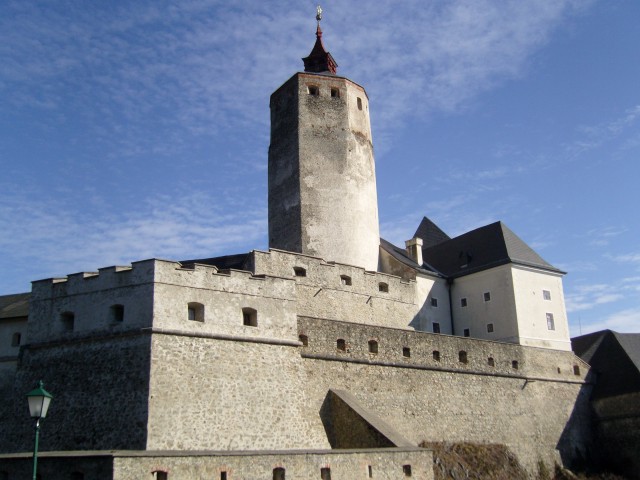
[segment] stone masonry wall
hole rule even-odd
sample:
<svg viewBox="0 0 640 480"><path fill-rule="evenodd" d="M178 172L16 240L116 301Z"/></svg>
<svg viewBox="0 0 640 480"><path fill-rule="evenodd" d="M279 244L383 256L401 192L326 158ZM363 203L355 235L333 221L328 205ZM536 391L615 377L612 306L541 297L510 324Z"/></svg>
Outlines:
<svg viewBox="0 0 640 480"><path fill-rule="evenodd" d="M308 346L302 348L307 378L308 408L312 411L320 410L329 389L343 389L352 393L364 408L379 416L399 433L417 444L422 441L501 443L512 449L526 468L534 472L539 459L551 465L555 460L570 463L576 451L585 452L590 446L588 395L590 387L584 380L589 368L569 352L563 352L403 330L385 329L301 317L299 329L308 339ZM369 353L369 340L377 340L378 354ZM345 339L346 351L340 351L335 343L338 338ZM460 351L466 352L466 363L460 361ZM434 359L434 351L439 352L439 361ZM578 376L574 372L574 365L579 367ZM493 358L494 366L489 365L488 358Z"/></svg>

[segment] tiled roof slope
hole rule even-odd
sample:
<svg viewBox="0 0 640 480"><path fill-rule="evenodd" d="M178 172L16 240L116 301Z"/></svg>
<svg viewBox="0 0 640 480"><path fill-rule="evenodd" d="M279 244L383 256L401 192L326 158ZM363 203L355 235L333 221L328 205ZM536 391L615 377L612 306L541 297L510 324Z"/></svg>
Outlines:
<svg viewBox="0 0 640 480"><path fill-rule="evenodd" d="M614 332L610 330L604 330L571 339L573 351L585 361L590 364L597 374L597 378L592 397L596 399L636 392L640 392L640 334L625 334Z"/></svg>
<svg viewBox="0 0 640 480"><path fill-rule="evenodd" d="M413 238L417 237L423 240L423 249L439 244L450 239L451 238L433 222L425 216L422 220L415 233Z"/></svg>
<svg viewBox="0 0 640 480"><path fill-rule="evenodd" d="M548 263L505 225L500 221L469 232L449 240L423 249L423 257L425 262L449 277L455 278L509 263L524 265L562 274L566 273Z"/></svg>
<svg viewBox="0 0 640 480"><path fill-rule="evenodd" d="M30 293L19 293L21 294L16 294L0 296L0 319L24 317L28 316Z"/></svg>
<svg viewBox="0 0 640 480"><path fill-rule="evenodd" d="M421 272L439 276L443 276L439 272L426 263L421 266L416 263L408 254L406 250L396 246L382 238L380 238L380 247L387 252L398 261L414 269Z"/></svg>

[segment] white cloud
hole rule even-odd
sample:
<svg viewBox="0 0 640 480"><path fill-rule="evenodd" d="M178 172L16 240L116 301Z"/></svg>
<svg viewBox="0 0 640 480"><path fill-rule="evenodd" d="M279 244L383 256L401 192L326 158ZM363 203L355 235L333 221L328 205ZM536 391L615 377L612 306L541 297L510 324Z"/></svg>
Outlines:
<svg viewBox="0 0 640 480"><path fill-rule="evenodd" d="M624 295L620 293L618 289L614 286L606 284L592 284L590 285L579 285L565 295L565 300L567 312L575 312L589 310L601 305L615 302L624 298Z"/></svg>
<svg viewBox="0 0 640 480"><path fill-rule="evenodd" d="M605 317L603 321L596 323L591 323L583 327L583 334L591 333L599 330L608 329L621 333L640 333L640 309L636 308L631 308L618 311Z"/></svg>

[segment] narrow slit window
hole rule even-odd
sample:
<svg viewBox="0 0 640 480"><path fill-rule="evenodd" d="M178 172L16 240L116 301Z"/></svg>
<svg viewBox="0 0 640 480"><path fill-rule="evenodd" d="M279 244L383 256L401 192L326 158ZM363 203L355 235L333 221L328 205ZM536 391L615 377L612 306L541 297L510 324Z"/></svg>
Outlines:
<svg viewBox="0 0 640 480"><path fill-rule="evenodd" d="M466 306L467 308L467 298L461 298L460 301L461 307L465 308Z"/></svg>
<svg viewBox="0 0 640 480"><path fill-rule="evenodd" d="M227 478L227 473L226 471L222 471L221 473L220 471L220 480L227 480L228 476Z"/></svg>
<svg viewBox="0 0 640 480"><path fill-rule="evenodd" d="M411 477L412 475L412 470L411 465L406 464L408 465L403 465L403 472L405 477Z"/></svg>
<svg viewBox="0 0 640 480"><path fill-rule="evenodd" d="M331 471L329 467L323 467L325 468L321 468L321 480L331 480Z"/></svg>
<svg viewBox="0 0 640 480"><path fill-rule="evenodd" d="M470 330L471 329L467 328L463 330L463 336L466 337L470 337Z"/></svg>
<svg viewBox="0 0 640 480"><path fill-rule="evenodd" d="M360 97L358 97L357 100L357 106L358 110L362 110L362 101Z"/></svg>
<svg viewBox="0 0 640 480"><path fill-rule="evenodd" d="M67 331L72 331L74 330L75 322L75 316L73 312L67 311L68 312L64 312L60 315L60 319L64 330Z"/></svg>
<svg viewBox="0 0 640 480"><path fill-rule="evenodd" d="M351 277L350 277L346 275L340 275L341 283L343 285L347 286L351 286L352 284L352 282Z"/></svg>
<svg viewBox="0 0 640 480"><path fill-rule="evenodd" d="M459 362L464 364L468 363L467 351L459 351Z"/></svg>
<svg viewBox="0 0 640 480"><path fill-rule="evenodd" d="M573 367L573 371L574 375L579 376L580 374L580 367L578 365L574 365Z"/></svg>
<svg viewBox="0 0 640 480"><path fill-rule="evenodd" d="M368 476L369 478L373 478L373 470L371 465L368 465Z"/></svg>
<svg viewBox="0 0 640 480"><path fill-rule="evenodd" d="M487 326L487 333L493 333L494 331L494 324L492 323L488 323Z"/></svg>
<svg viewBox="0 0 640 480"><path fill-rule="evenodd" d="M187 305L188 320L200 322L204 322L204 305L200 303L194 302L189 302Z"/></svg>
<svg viewBox="0 0 640 480"><path fill-rule="evenodd" d="M371 340L368 342L369 352L369 353L376 354L378 353L378 342L375 340Z"/></svg>
<svg viewBox="0 0 640 480"><path fill-rule="evenodd" d="M340 351L345 352L346 350L346 341L343 339L337 339L336 346L337 350Z"/></svg>
<svg viewBox="0 0 640 480"><path fill-rule="evenodd" d="M513 360L512 363L512 368L516 370L519 369L519 362L517 360Z"/></svg>
<svg viewBox="0 0 640 480"><path fill-rule="evenodd" d="M12 334L11 346L14 347L20 346L21 342L21 333L17 332L16 332Z"/></svg>
<svg viewBox="0 0 640 480"><path fill-rule="evenodd" d="M403 347L402 351L403 357L408 358L412 357L411 356L411 349L408 347Z"/></svg>
<svg viewBox="0 0 640 480"><path fill-rule="evenodd" d="M432 352L432 356L433 360L439 362L441 358L440 353L439 351L435 350Z"/></svg>
<svg viewBox="0 0 640 480"><path fill-rule="evenodd" d="M258 322L257 311L252 308L246 307L242 309L243 325L245 326L258 327Z"/></svg>
<svg viewBox="0 0 640 480"><path fill-rule="evenodd" d="M118 304L114 305L113 304L110 308L111 317L111 321L116 323L120 323L124 321L124 305Z"/></svg>
<svg viewBox="0 0 640 480"><path fill-rule="evenodd" d="M491 299L491 293L489 292L485 292L483 295L484 300L485 302L489 302Z"/></svg>
<svg viewBox="0 0 640 480"><path fill-rule="evenodd" d="M389 287L387 283L381 282L380 282L378 286L380 292L387 293L389 292Z"/></svg>
<svg viewBox="0 0 640 480"><path fill-rule="evenodd" d="M493 357L488 357L488 358L487 362L489 366L494 367L495 365L495 361Z"/></svg>

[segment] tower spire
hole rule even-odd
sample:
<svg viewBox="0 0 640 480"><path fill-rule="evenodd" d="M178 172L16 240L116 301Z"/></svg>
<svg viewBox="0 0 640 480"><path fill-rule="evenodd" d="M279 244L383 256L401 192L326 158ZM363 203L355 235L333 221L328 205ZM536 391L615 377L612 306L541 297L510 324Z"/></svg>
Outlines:
<svg viewBox="0 0 640 480"><path fill-rule="evenodd" d="M305 72L320 73L325 73L336 74L337 68L337 64L329 52L326 51L322 41L322 32L320 22L322 19L322 8L318 5L316 13L317 26L316 33L316 42L310 54L305 58L303 58Z"/></svg>

